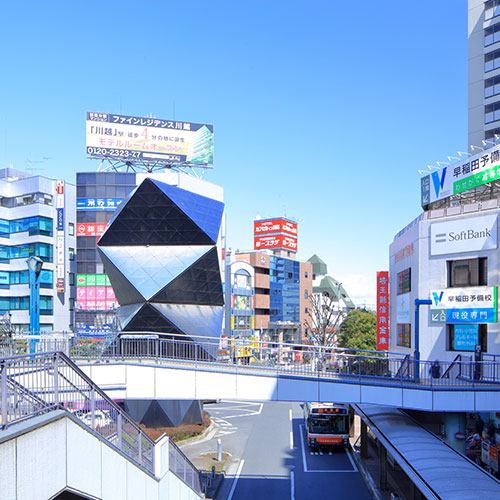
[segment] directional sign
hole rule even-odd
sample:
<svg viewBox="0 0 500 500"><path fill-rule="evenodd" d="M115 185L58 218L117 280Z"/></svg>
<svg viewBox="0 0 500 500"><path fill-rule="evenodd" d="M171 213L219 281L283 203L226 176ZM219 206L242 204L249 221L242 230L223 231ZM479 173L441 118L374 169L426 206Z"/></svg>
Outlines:
<svg viewBox="0 0 500 500"><path fill-rule="evenodd" d="M430 311L431 323L446 323L447 318L447 314L446 309L435 309Z"/></svg>

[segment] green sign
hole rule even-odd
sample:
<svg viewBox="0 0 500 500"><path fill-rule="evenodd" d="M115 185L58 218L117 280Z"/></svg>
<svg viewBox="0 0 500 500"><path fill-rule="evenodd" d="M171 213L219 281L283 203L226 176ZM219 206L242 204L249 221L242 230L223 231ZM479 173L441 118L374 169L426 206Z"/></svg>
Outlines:
<svg viewBox="0 0 500 500"><path fill-rule="evenodd" d="M96 275L95 283L96 281L96 286L105 286L106 282L106 275L101 274Z"/></svg>
<svg viewBox="0 0 500 500"><path fill-rule="evenodd" d="M83 274L77 274L77 286L87 286L87 275Z"/></svg>
<svg viewBox="0 0 500 500"><path fill-rule="evenodd" d="M490 182L500 179L500 165L486 170L468 177L464 179L454 183L453 188L453 193L456 194L472 189Z"/></svg>
<svg viewBox="0 0 500 500"><path fill-rule="evenodd" d="M111 286L108 276L104 274L77 274L77 286Z"/></svg>
<svg viewBox="0 0 500 500"><path fill-rule="evenodd" d="M94 274L88 274L87 277L87 286L95 286L96 284L96 275Z"/></svg>

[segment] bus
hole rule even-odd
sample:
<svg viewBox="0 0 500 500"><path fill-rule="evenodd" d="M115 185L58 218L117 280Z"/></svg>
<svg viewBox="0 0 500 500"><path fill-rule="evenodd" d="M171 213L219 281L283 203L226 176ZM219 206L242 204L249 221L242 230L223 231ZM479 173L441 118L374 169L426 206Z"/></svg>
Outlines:
<svg viewBox="0 0 500 500"><path fill-rule="evenodd" d="M315 448L322 448L347 447L349 443L350 415L348 404L309 402L304 404L304 424L306 431L307 441L309 446Z"/></svg>

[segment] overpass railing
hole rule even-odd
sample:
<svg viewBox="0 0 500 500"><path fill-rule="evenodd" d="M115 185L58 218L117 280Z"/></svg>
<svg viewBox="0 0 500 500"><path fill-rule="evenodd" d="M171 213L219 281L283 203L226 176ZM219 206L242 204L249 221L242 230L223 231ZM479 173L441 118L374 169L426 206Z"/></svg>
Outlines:
<svg viewBox="0 0 500 500"><path fill-rule="evenodd" d="M4 429L11 425L55 409L64 409L105 439L129 458L148 471L153 474L153 455L154 441L118 406L107 396L69 359L64 354L55 352L32 355L22 355L10 357L0 360L0 425Z"/></svg>
<svg viewBox="0 0 500 500"><path fill-rule="evenodd" d="M154 475L154 441L112 400L64 354L60 352L49 352L6 357L0 360L0 428L5 429L12 425L56 409L64 409L106 440L131 460ZM201 495L201 474L176 445L169 440L170 470L195 491Z"/></svg>
<svg viewBox="0 0 500 500"><path fill-rule="evenodd" d="M343 378L346 382L371 381L381 384L416 385L426 387L455 387L488 390L500 383L500 359L487 359L476 363L473 358L460 355L453 361L416 361L412 357L400 353L336 348L329 346L320 346L239 339L201 337L192 337L187 340L185 336L171 335L167 338L151 333L126 333L111 345L99 340L92 341L76 337L70 351L71 358L90 360L125 360L140 362L162 363L169 360L188 365L194 363L215 370L244 369L253 371L324 378Z"/></svg>

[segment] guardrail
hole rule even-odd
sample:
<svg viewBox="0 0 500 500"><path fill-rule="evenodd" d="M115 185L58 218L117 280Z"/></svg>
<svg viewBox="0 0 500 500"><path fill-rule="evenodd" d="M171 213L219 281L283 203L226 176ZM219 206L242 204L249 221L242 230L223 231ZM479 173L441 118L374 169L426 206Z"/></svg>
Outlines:
<svg viewBox="0 0 500 500"><path fill-rule="evenodd" d="M425 388L458 386L462 389L487 390L500 383L500 359L475 362L472 357L459 356L453 361L417 361L408 355L399 353L348 349L308 345L288 344L266 341L252 341L244 339L215 339L208 337L192 337L187 340L185 336L173 335L166 339L156 334L126 333L112 345L99 341L91 342L87 339L75 338L69 353L73 359L94 359L147 361L158 364L172 359L179 363L202 363L215 369L227 369L232 366L280 374L325 378L343 378L345 382L356 383L369 380L382 384L419 386Z"/></svg>

